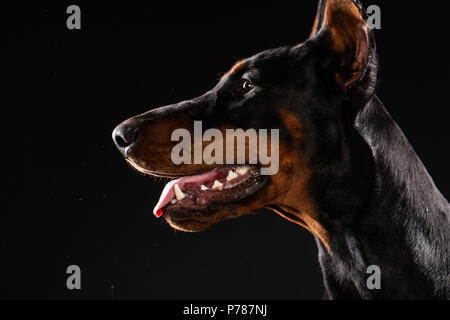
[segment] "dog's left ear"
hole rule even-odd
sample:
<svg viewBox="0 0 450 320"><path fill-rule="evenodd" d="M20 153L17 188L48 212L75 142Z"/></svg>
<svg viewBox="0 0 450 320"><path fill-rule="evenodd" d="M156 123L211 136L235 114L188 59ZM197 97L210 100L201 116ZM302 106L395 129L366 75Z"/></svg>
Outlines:
<svg viewBox="0 0 450 320"><path fill-rule="evenodd" d="M358 1L352 0L319 0L318 11L311 34L311 38L324 36L331 40L329 47L338 59L334 70L334 76L339 86L346 92L350 86L361 79L369 59L370 49L370 32L361 6Z"/></svg>

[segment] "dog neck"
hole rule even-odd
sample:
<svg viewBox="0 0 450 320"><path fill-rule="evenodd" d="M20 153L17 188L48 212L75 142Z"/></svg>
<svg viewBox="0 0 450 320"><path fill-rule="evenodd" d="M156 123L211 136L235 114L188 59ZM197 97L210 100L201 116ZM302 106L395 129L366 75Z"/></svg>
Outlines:
<svg viewBox="0 0 450 320"><path fill-rule="evenodd" d="M320 183L311 186L315 213L311 215L301 201L287 205L280 205L271 208L289 220L305 227L316 236L322 270L328 297L333 299L346 298L372 299L377 298L445 298L449 296L450 278L449 256L450 212L449 204L437 189L428 173L404 135L376 96L356 116L353 133L347 134L342 151L351 155L330 172L322 168L318 170L321 176L312 178ZM371 264L381 268L381 290L369 290L366 284L368 276L367 269ZM329 178L333 174L340 173L338 178Z"/></svg>
<svg viewBox="0 0 450 320"><path fill-rule="evenodd" d="M355 122L355 127L370 148L374 165L374 177L369 198L352 220L353 226L345 236L350 238L344 242L350 254L353 250L359 258L359 270L365 272L368 265L378 265L381 269L384 288L378 292L368 291L363 280L363 288L357 288L362 296L380 296L386 298L425 298L448 297L450 293L450 269L448 244L450 243L450 209L449 204L436 187L432 179L405 136L386 110L378 98L374 97L359 114Z"/></svg>

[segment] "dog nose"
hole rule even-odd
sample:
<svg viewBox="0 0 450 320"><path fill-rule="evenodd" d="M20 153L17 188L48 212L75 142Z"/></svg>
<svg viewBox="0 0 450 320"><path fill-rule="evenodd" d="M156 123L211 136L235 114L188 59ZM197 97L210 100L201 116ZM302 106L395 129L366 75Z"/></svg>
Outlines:
<svg viewBox="0 0 450 320"><path fill-rule="evenodd" d="M129 147L133 145L137 138L138 132L137 128L132 122L126 121L115 128L112 134L113 141L121 153L125 156L127 156L127 151Z"/></svg>

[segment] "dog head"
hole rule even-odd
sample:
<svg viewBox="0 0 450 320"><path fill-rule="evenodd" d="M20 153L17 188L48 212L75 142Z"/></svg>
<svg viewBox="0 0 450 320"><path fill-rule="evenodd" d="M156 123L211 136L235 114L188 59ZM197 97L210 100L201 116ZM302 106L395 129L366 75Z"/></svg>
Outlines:
<svg viewBox="0 0 450 320"><path fill-rule="evenodd" d="M155 109L124 121L113 131L113 139L128 163L142 173L176 179L168 183L155 210L157 216L162 215L173 228L185 231L200 231L221 220L237 217L264 207L271 208L282 216L307 228L326 242L326 235L317 212L317 198L332 182L320 178L328 175L330 170L347 170L345 162L339 167L333 161L342 160L342 151L353 139L353 121L356 114L374 94L377 78L377 65L374 40L361 7L353 0L320 1L312 32L306 41L297 45L268 50L239 61L224 75L213 89L194 99ZM251 148L251 137L244 138L245 160L233 151L229 161L211 163L193 161L207 151L208 145L220 135L228 138L226 130L239 129L256 134L256 151ZM261 151L261 134L276 129L278 133L276 151L273 146L274 136L267 137L267 154L279 153L276 175L262 175L260 169L268 166L259 160L248 166L249 155ZM191 151L183 164L173 162L173 153L184 132L192 138L185 144L184 152ZM216 156L230 151L224 138L223 144L210 153ZM200 122L205 135L200 134L201 140L194 124Z"/></svg>

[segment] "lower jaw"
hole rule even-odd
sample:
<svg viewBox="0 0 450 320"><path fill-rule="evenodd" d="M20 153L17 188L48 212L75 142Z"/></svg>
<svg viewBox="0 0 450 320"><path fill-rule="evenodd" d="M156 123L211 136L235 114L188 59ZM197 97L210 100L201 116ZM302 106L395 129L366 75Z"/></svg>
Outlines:
<svg viewBox="0 0 450 320"><path fill-rule="evenodd" d="M235 194L231 197L227 199L216 199L204 205L197 204L193 201L186 203L181 202L176 204L172 204L165 208L163 217L173 228L183 231L201 231L207 228L213 224L220 221L238 216L248 212L239 212L244 211L242 207L246 206L255 198L259 195L269 182L269 176L257 176L251 184L241 187L237 190L234 190Z"/></svg>
<svg viewBox="0 0 450 320"><path fill-rule="evenodd" d="M174 221L167 218L165 218L165 219L170 226L174 229L183 232L187 232L192 233L205 231L206 230L213 225L213 223L209 224L207 224L201 223L195 220L188 220L180 222L178 221Z"/></svg>
<svg viewBox="0 0 450 320"><path fill-rule="evenodd" d="M226 205L218 205L212 206L201 211L193 210L169 210L163 217L169 225L175 229L186 232L199 232L204 230L221 221L237 217L247 212L241 212L239 204L228 204Z"/></svg>

